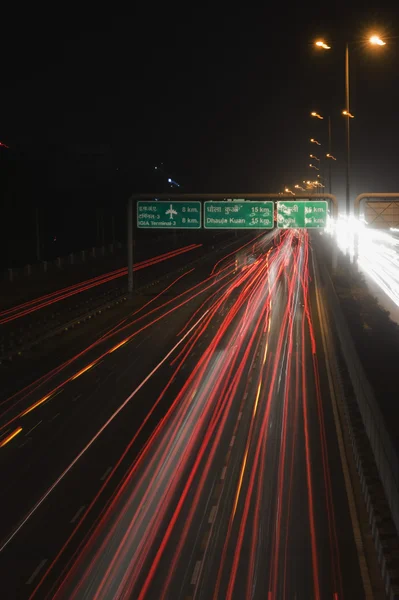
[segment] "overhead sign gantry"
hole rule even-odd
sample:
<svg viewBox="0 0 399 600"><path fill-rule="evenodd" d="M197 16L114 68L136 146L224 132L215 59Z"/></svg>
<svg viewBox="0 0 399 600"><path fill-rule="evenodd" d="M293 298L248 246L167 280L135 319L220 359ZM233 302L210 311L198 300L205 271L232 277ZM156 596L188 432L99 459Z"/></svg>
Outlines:
<svg viewBox="0 0 399 600"><path fill-rule="evenodd" d="M251 193L205 194L158 194L135 194L129 198L127 215L128 225L128 289L131 294L133 290L133 201L137 202L137 227L141 229L201 229L203 212L204 229L272 229L276 219L278 228L325 228L329 201L332 215L336 217L339 212L336 197L331 194L312 194L310 199L308 194L296 194L294 199L290 194L255 194Z"/></svg>

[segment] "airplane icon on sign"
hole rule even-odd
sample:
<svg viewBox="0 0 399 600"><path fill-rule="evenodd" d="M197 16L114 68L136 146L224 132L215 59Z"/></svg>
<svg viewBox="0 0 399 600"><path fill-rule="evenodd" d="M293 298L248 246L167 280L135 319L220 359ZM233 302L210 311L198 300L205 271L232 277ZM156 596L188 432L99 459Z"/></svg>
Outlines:
<svg viewBox="0 0 399 600"><path fill-rule="evenodd" d="M172 220L174 218L173 215L177 215L178 214L176 210L173 207L171 203L170 206L168 210L166 212L167 215L170 215L170 219Z"/></svg>

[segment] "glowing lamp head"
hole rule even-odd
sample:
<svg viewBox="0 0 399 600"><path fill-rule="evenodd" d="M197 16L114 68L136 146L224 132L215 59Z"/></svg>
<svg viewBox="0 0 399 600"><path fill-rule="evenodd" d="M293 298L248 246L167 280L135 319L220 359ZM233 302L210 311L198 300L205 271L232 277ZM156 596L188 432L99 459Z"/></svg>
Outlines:
<svg viewBox="0 0 399 600"><path fill-rule="evenodd" d="M378 35L374 35L370 37L369 42L373 45L377 45L382 46L386 45L386 44Z"/></svg>
<svg viewBox="0 0 399 600"><path fill-rule="evenodd" d="M325 49L325 50L330 49L330 45L329 47L323 40L319 40L315 42L315 45L320 48Z"/></svg>

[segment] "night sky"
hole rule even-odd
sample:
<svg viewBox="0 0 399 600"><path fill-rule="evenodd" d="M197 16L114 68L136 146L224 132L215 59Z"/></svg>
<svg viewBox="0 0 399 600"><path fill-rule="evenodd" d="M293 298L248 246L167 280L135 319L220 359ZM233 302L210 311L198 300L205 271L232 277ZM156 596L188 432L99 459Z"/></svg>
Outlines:
<svg viewBox="0 0 399 600"><path fill-rule="evenodd" d="M316 150L308 141L311 136L327 144L327 123L310 118L312 109L331 116L334 154L333 193L344 199L345 122L340 113L344 107L344 42L351 41L351 56L352 167L352 196L365 191L399 191L399 17L383 12L356 13L331 6L329 13L313 4L306 10L289 11L289 4L281 4L281 8L243 9L234 13L201 5L182 11L147 3L146 8L132 8L130 12L57 13L15 12L2 17L2 79L0 99L0 140L11 148L0 148L2 267L28 262L34 258L34 206L40 207L44 252L50 255L90 246L96 242L96 210L102 209L107 218L115 213L119 238L125 234L124 207L128 194L137 191L166 191L167 175L181 184L182 191L209 192L277 192L311 177L308 155ZM368 47L365 41L371 32L378 32L388 43L384 48ZM329 52L317 52L311 42L322 36L333 46ZM164 175L154 175L154 165L164 164Z"/></svg>

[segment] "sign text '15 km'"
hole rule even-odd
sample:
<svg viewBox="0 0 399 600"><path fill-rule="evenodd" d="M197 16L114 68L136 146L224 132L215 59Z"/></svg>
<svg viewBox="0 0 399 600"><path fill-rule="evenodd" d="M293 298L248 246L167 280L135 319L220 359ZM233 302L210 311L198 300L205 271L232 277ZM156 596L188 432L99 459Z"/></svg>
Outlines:
<svg viewBox="0 0 399 600"><path fill-rule="evenodd" d="M201 202L197 201L137 201L137 224L138 228L153 229L157 228L162 229L186 229L201 228Z"/></svg>
<svg viewBox="0 0 399 600"><path fill-rule="evenodd" d="M303 201L277 201L277 224L278 228L325 228L327 224L328 206L327 201L316 201L307 200Z"/></svg>
<svg viewBox="0 0 399 600"><path fill-rule="evenodd" d="M274 220L273 201L263 201L242 200L238 201L206 201L204 204L204 227L216 229L269 229L273 228Z"/></svg>

